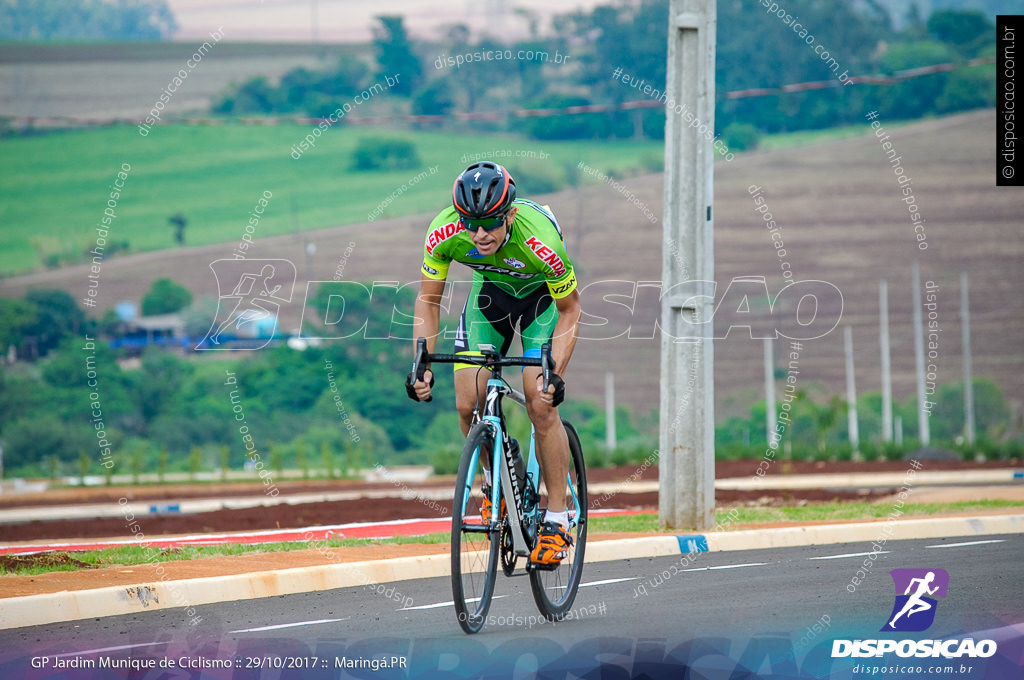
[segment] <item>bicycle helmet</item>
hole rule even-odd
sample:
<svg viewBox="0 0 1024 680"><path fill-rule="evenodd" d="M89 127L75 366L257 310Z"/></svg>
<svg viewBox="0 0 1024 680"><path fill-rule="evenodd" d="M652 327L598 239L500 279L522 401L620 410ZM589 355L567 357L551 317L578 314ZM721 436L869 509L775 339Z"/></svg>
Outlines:
<svg viewBox="0 0 1024 680"><path fill-rule="evenodd" d="M473 220L500 216L510 208L516 196L516 188L514 180L505 168L495 163L486 161L471 164L456 178L453 188L453 204L458 213L464 218Z"/></svg>

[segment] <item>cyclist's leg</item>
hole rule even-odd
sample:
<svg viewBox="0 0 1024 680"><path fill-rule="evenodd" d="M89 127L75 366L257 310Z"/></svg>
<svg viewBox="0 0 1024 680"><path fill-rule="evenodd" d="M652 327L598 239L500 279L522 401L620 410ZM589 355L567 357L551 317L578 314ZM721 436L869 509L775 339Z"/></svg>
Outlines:
<svg viewBox="0 0 1024 680"><path fill-rule="evenodd" d="M541 369L537 367L525 367L523 371L523 384L528 414L534 427L539 463L548 494L548 512L559 513L566 511L565 497L569 467L569 449L567 436L559 416L558 408L550 406L541 401L538 389ZM530 298L531 304L520 319L524 356L540 357L540 348L543 343L550 341L558 317L557 310L545 286L541 286Z"/></svg>
<svg viewBox="0 0 1024 680"><path fill-rule="evenodd" d="M454 347L456 354L480 355L478 348L480 344L492 344L503 354L508 350L514 334L504 294L491 283L474 275L473 284L460 319ZM460 419L460 426L464 435L468 434L474 409L484 396L489 372L472 364L454 364L456 401Z"/></svg>

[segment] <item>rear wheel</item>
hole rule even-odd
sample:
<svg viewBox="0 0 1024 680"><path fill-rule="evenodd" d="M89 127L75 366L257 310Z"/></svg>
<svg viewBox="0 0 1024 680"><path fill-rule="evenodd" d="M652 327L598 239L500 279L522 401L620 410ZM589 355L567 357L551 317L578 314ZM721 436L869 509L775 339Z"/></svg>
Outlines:
<svg viewBox="0 0 1024 680"><path fill-rule="evenodd" d="M454 603L459 624L466 633L476 633L482 628L493 594L499 550L498 540L500 527L493 519L488 525L484 524L481 514L483 499L482 489L485 483L483 460L492 460L494 444L491 425L480 421L471 429L463 451L457 475L452 514L451 555L451 574Z"/></svg>
<svg viewBox="0 0 1024 680"><path fill-rule="evenodd" d="M584 459L578 436L573 426L563 419L569 443L570 461L566 492L566 504L569 517L569 534L574 541L567 556L557 569L550 571L530 569L530 579L534 598L540 612L548 619L554 621L561 620L572 606L582 577L587 527L587 509L588 505Z"/></svg>

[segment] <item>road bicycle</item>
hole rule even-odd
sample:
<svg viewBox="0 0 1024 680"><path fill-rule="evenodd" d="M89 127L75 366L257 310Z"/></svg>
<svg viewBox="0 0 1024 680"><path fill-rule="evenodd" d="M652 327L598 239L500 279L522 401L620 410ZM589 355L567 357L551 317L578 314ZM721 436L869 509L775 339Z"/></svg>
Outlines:
<svg viewBox="0 0 1024 680"><path fill-rule="evenodd" d="M544 390L548 387L552 365L549 342L542 347L540 357L502 357L492 345L479 345L481 356L428 353L425 339L419 338L412 373L422 381L428 363L458 363L475 365L490 371L483 400L478 402L459 464L452 507L451 573L454 604L459 624L466 633L476 633L483 627L493 597L499 559L505 576L513 576L519 557L526 557L525 567L538 610L550 621L562 620L573 604L582 576L587 530L587 494L585 465L577 431L567 420L561 419L568 438L570 457L566 501L572 545L559 567L550 570L531 563L529 556L535 547L546 508L546 488L542 488L540 470L532 425L528 459L523 461L516 441L509 436L501 403L506 396L525 407L525 396L502 379L503 366L541 366ZM483 516L484 487L489 487L491 512ZM484 469L499 472L487 483Z"/></svg>

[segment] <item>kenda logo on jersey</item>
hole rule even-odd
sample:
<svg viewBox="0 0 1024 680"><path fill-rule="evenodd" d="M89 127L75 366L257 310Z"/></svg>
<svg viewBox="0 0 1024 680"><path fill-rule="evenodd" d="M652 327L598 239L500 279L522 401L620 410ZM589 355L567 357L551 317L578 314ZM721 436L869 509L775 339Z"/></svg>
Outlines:
<svg viewBox="0 0 1024 680"><path fill-rule="evenodd" d="M554 250L549 247L534 236L532 236L526 241L526 245L545 263L551 267L556 277L564 274L566 270L564 263Z"/></svg>
<svg viewBox="0 0 1024 680"><path fill-rule="evenodd" d="M890 574L894 582L895 598L894 605L886 623L880 630L884 632L918 632L926 630L933 624L938 606L937 597L945 598L949 583L949 573L942 569L891 569ZM888 653L895 653L901 657L985 658L993 656L998 649L994 640L983 640L976 642L971 638L962 639L884 640L873 639L863 640L833 640L831 657L880 657Z"/></svg>
<svg viewBox="0 0 1024 680"><path fill-rule="evenodd" d="M427 236L426 249L429 254L433 255L434 248L443 241L461 232L466 231L462 224L453 222L442 226L434 230Z"/></svg>

